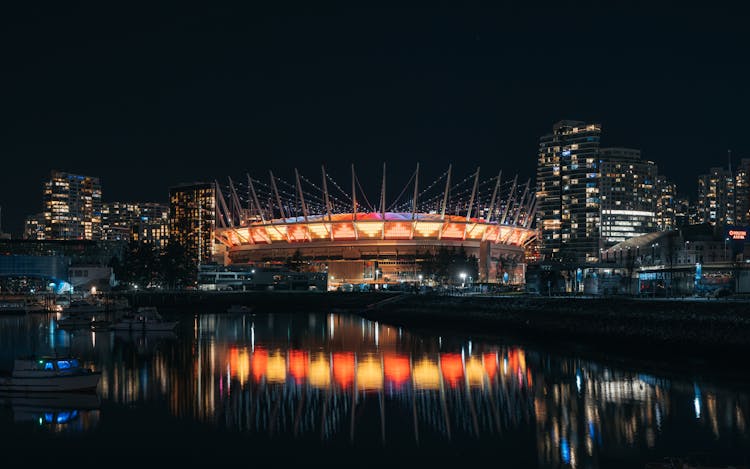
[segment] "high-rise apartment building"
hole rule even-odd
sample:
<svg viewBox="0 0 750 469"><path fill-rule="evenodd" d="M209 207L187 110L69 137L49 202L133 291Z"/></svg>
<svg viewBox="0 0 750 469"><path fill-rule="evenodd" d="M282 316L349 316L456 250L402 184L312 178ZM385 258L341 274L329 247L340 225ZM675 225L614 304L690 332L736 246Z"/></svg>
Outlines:
<svg viewBox="0 0 750 469"><path fill-rule="evenodd" d="M44 213L40 213L32 215L26 217L24 227L23 239L36 240L45 240L45 217Z"/></svg>
<svg viewBox="0 0 750 469"><path fill-rule="evenodd" d="M103 204L102 225L103 239L114 240L136 241L148 244L160 249L166 247L169 234L169 207L165 204L146 202L107 202Z"/></svg>
<svg viewBox="0 0 750 469"><path fill-rule="evenodd" d="M130 232L132 224L136 221L139 216L139 205L135 203L119 202L104 202L102 205L102 239L107 240L121 240L130 241Z"/></svg>
<svg viewBox="0 0 750 469"><path fill-rule="evenodd" d="M213 252L213 234L216 223L216 189L214 183L194 183L171 187L169 192L170 198L169 232L170 242L175 242L184 247L191 259L198 263L205 263L211 260Z"/></svg>
<svg viewBox="0 0 750 469"><path fill-rule="evenodd" d="M750 159L742 158L735 174L735 194L736 198L735 213L735 224L743 226L750 224Z"/></svg>
<svg viewBox="0 0 750 469"><path fill-rule="evenodd" d="M130 240L150 245L156 248L161 249L165 248L169 239L169 206L163 204L153 203L140 203L139 217L135 220L131 226L130 235Z"/></svg>
<svg viewBox="0 0 750 469"><path fill-rule="evenodd" d="M555 123L552 133L540 138L538 159L536 196L537 204L536 218L540 236L540 252L543 260L557 260L577 262L597 262L599 257L599 227L600 207L599 180L599 144L601 132L601 125L568 120Z"/></svg>
<svg viewBox="0 0 750 469"><path fill-rule="evenodd" d="M735 224L735 178L731 171L725 168L717 167L711 167L708 174L698 176L698 194L697 207L698 223L708 223L712 225L726 226Z"/></svg>
<svg viewBox="0 0 750 469"><path fill-rule="evenodd" d="M677 197L677 187L675 183L662 175L658 175L656 186L656 223L659 231L669 231L674 229L678 226L677 221L678 202Z"/></svg>
<svg viewBox="0 0 750 469"><path fill-rule="evenodd" d="M45 182L43 191L45 226L45 239L72 239L95 240L101 239L101 225L102 193L99 178L74 174L53 170L49 181Z"/></svg>
<svg viewBox="0 0 750 469"><path fill-rule="evenodd" d="M600 233L602 245L605 249L630 238L657 231L656 214L657 191L656 190L657 168L653 161L642 160L640 150L624 148L601 148L599 152L600 188L599 193L601 202Z"/></svg>

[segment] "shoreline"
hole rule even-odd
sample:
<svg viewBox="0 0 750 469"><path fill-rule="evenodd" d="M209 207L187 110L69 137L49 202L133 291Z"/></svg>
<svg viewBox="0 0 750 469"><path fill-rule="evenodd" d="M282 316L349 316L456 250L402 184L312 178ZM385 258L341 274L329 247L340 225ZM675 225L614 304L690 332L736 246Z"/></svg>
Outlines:
<svg viewBox="0 0 750 469"><path fill-rule="evenodd" d="M363 310L359 314L364 318L393 325L433 331L461 332L469 335L502 336L572 348L588 347L603 352L626 353L631 356L683 357L687 359L734 362L743 359L742 353L750 351L750 304L738 301L710 301L578 298L510 297L462 297L412 296Z"/></svg>
<svg viewBox="0 0 750 469"><path fill-rule="evenodd" d="M154 306L169 313L226 313L228 306L243 305L251 307L254 313L346 313L357 314L367 319L405 327L457 332L474 335L506 336L539 343L553 343L570 347L592 347L632 354L653 354L696 358L736 360L741 353L750 351L750 302L743 300L647 299L579 297L545 297L521 295L495 296L450 296L373 292L368 293L261 291L242 292L144 292L116 295L130 300L133 306Z"/></svg>

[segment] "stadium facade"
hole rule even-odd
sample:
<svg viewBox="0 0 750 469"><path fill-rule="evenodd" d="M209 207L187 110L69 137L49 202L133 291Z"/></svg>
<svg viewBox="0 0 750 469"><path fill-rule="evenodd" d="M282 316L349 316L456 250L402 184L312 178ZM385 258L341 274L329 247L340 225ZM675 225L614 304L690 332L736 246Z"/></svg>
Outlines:
<svg viewBox="0 0 750 469"><path fill-rule="evenodd" d="M535 238L536 232L529 226L534 217L535 198L527 183L519 186L517 179L503 180L502 173L481 182L479 168L472 174L452 184L452 167L420 191L418 167L394 201L386 203L386 174L384 166L379 205L370 205L352 166L351 192L346 192L322 169L321 184L312 182L295 171L294 183L288 183L270 173L268 183L248 176L246 184L236 184L230 179L226 188L217 184L217 226L214 233L215 239L224 246L226 264L255 266L281 264L293 259L303 260L307 268L328 273L329 285L416 283L426 280L424 260L443 251L460 251L477 258L479 277L472 282L522 284L525 276L525 247Z"/></svg>

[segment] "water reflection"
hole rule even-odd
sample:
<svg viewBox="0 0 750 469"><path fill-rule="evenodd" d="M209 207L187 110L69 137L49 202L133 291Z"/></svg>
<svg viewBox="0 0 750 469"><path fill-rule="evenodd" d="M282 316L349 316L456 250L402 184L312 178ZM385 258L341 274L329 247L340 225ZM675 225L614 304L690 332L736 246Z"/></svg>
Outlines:
<svg viewBox="0 0 750 469"><path fill-rule="evenodd" d="M42 428L52 432L78 432L95 428L98 423L100 402L98 395L94 393L65 393L50 392L46 393L0 393L0 406L11 411L13 423Z"/></svg>
<svg viewBox="0 0 750 469"><path fill-rule="evenodd" d="M164 337L83 331L76 333L58 332L44 316L13 323L0 321L0 337L4 338L2 361L13 350L65 347L103 372L98 392L104 402L129 406L162 403L171 416L203 423L212 428L265 436L408 447L478 444L490 446L509 441L518 442L517 451L532 451L539 467L601 467L612 458L641 463L651 455L675 454L692 450L747 452L750 445L746 424L750 403L745 391L690 377L678 380L506 344L470 341L459 337L427 337L346 315L298 315L255 316L197 315L181 323L176 335ZM8 333L8 329L39 330L36 342Z"/></svg>

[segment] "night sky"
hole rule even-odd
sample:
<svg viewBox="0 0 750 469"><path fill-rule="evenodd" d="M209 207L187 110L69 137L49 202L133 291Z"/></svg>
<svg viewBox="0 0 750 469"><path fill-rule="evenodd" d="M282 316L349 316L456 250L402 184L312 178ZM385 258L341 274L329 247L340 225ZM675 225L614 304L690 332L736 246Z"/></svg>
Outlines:
<svg viewBox="0 0 750 469"><path fill-rule="evenodd" d="M277 11L257 9L260 2L238 2L244 9L218 7L214 1L190 8L181 3L140 6L110 2L84 4L19 2L0 7L1 64L0 191L4 230L20 235L25 215L41 211L41 187L51 168L101 177L104 200L167 201L168 186L182 182L244 177L246 171L265 179L269 168L282 177L292 180L294 167L317 181L322 162L343 185L348 185L349 164L354 162L364 183L376 194L383 161L388 164L394 194L419 160L426 181L439 176L451 161L458 175L467 175L480 164L484 175L519 172L524 180L534 174L538 138L560 119L592 120L603 124L602 146L634 146L680 184L680 192L694 195L697 175L711 166L726 165L729 148L735 162L750 155L748 124L750 72L748 12L708 2L709 8L655 7L650 2L611 9L562 2L550 9L505 6L491 10L471 8L394 9L315 8L280 3Z"/></svg>

